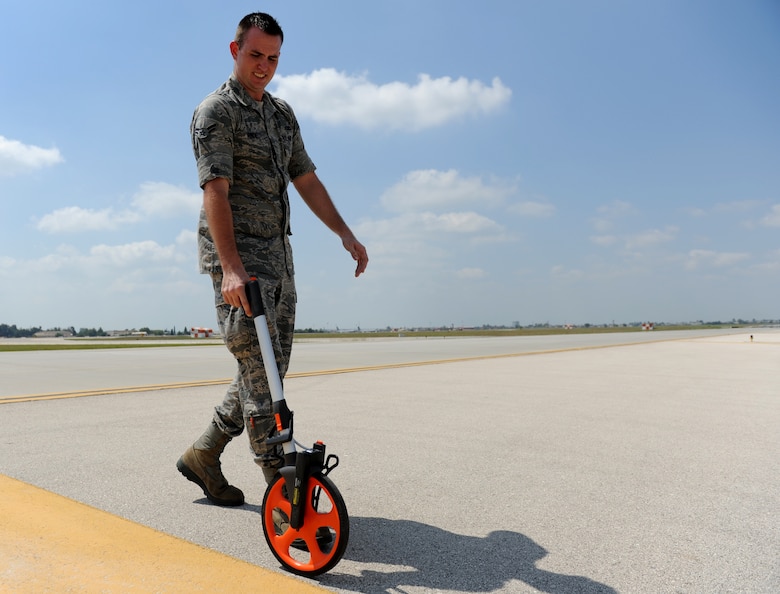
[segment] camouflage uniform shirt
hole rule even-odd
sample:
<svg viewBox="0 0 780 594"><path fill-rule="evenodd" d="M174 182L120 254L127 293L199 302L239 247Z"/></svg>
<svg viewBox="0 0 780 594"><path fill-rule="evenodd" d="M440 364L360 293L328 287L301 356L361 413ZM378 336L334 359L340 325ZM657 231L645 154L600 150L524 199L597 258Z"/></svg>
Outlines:
<svg viewBox="0 0 780 594"><path fill-rule="evenodd" d="M254 100L233 75L221 87L206 97L195 110L191 125L191 134L200 186L216 178L225 178L230 182L229 199L232 210L236 244L246 270L250 273L284 274L278 267L284 266L288 275L294 273L288 236L290 232L290 210L287 189L290 180L316 169L305 149L295 115L287 103L265 92L261 101ZM198 227L198 246L201 273L221 272L220 262L206 221L205 212L201 209Z"/></svg>

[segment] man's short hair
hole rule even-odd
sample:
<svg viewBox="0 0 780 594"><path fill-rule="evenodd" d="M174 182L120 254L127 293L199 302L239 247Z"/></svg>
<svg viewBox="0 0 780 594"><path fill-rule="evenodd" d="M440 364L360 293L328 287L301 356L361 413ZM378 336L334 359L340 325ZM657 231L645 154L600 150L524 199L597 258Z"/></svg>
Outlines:
<svg viewBox="0 0 780 594"><path fill-rule="evenodd" d="M240 21L236 31L235 41L240 48L243 43L244 37L247 31L253 27L257 28L269 35L280 37L283 43L284 35L281 27L274 17L262 12L255 12L247 15Z"/></svg>

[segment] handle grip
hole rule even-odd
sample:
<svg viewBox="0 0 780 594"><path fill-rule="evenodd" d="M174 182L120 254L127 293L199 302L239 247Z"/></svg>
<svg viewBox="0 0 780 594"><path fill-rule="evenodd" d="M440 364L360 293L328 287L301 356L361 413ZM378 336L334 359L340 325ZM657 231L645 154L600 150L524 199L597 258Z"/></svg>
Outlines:
<svg viewBox="0 0 780 594"><path fill-rule="evenodd" d="M264 315L264 310L259 283L255 277L252 277L250 281L246 284L245 289L249 303L253 318Z"/></svg>

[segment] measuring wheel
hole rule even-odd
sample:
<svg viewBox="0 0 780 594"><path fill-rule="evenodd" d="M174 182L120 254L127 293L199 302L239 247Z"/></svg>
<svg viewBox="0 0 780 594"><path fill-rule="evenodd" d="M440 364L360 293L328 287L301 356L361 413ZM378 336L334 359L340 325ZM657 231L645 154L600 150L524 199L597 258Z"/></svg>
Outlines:
<svg viewBox="0 0 780 594"><path fill-rule="evenodd" d="M330 479L318 471L308 477L303 512L303 522L299 530L293 529L290 524L292 505L288 497L286 482L279 473L267 489L264 497L262 519L265 538L276 559L290 572L304 576L315 576L328 571L339 562L347 546L349 534L349 521L346 506L341 494Z"/></svg>

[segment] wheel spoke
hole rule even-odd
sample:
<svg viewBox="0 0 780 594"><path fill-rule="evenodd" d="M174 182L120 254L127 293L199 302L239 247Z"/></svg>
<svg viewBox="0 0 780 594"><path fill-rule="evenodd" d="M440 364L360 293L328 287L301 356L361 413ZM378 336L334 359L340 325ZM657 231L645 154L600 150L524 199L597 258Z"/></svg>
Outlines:
<svg viewBox="0 0 780 594"><path fill-rule="evenodd" d="M303 513L303 525L297 530L288 527L283 534L277 535L273 520L273 509L285 514L289 518L292 514L292 507L289 500L283 496L283 479L279 478L267 490L263 504L263 528L267 542L276 558L285 568L300 575L309 576L319 575L332 568L341 558L346 548L349 534L349 521L343 499L333 483L325 475L317 474L309 478ZM302 551L296 541L305 543L307 551ZM330 537L327 544L323 544L326 537Z"/></svg>

